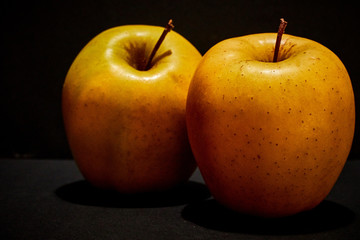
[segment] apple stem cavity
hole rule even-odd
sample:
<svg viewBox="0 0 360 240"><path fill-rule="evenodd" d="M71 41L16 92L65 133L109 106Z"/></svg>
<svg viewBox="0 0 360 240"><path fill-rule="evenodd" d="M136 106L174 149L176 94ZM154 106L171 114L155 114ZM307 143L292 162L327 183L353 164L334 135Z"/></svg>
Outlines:
<svg viewBox="0 0 360 240"><path fill-rule="evenodd" d="M170 19L165 27L164 31L163 32L153 49L148 59L144 69L142 70L149 70L151 67L151 63L155 55L161 44L164 40L166 36L174 27L173 22L172 24L172 19Z"/></svg>
<svg viewBox="0 0 360 240"><path fill-rule="evenodd" d="M287 22L282 18L281 17L280 22L279 28L278 30L276 42L275 47L274 53L273 62L277 62L278 60L279 51L282 37L283 33L284 34L286 26L287 26Z"/></svg>

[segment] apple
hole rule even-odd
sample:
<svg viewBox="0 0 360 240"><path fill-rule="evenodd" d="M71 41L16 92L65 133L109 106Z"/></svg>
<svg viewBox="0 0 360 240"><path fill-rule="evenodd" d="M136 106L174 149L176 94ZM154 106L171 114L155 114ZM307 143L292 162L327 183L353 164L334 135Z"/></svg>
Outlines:
<svg viewBox="0 0 360 240"><path fill-rule="evenodd" d="M284 34L279 44L277 61L273 62L274 48L277 37L276 33L261 33L232 38L222 41L208 50L199 64L189 87L186 110L186 118L190 143L200 171L215 200L231 209L242 213L264 217L281 217L291 215L314 208L327 196L337 179L347 159L352 143L355 121L354 94L349 76L342 62L332 51L315 41L295 36Z"/></svg>
<svg viewBox="0 0 360 240"><path fill-rule="evenodd" d="M99 34L84 47L75 59L68 72L63 86L62 97L62 109L65 128L70 148L74 158L83 176L96 187L116 190L122 193L135 193L166 190L187 180L195 170L196 166L187 137L185 111L187 93L190 82L197 65L201 59L201 55L193 45L178 33L171 31L172 25L171 20L166 28L144 25L128 25L111 28Z"/></svg>

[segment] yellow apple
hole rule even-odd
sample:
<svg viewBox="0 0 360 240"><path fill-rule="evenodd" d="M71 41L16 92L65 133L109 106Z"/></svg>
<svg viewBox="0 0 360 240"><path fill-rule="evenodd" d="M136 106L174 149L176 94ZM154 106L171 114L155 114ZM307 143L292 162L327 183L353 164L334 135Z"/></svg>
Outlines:
<svg viewBox="0 0 360 240"><path fill-rule="evenodd" d="M214 197L219 203L242 213L267 217L278 217L290 215L314 208L327 196L337 179L347 159L352 143L355 121L354 95L350 79L346 69L338 57L331 51L322 45L309 39L283 34L278 61L272 62L276 37L276 33L265 33L244 36L225 40L215 45L205 54L196 71L189 88L186 113L189 140L196 160L206 183Z"/></svg>
<svg viewBox="0 0 360 240"><path fill-rule="evenodd" d="M97 187L113 189L123 193L132 193L165 190L187 180L196 168L187 137L185 115L186 98L189 84L197 65L201 59L201 55L193 45L179 34L173 31L168 34L155 55L148 70L145 66L147 58L156 44L164 29L156 26L138 25L128 25L109 29L101 33L89 42L80 52L70 67L63 86L62 99L62 108L65 127L69 144L74 158L81 172L88 181Z"/></svg>

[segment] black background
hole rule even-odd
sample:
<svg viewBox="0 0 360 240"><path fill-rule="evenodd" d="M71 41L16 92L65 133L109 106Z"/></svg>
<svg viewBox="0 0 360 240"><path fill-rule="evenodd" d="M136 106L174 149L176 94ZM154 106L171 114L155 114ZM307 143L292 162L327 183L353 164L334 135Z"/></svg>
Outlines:
<svg viewBox="0 0 360 240"><path fill-rule="evenodd" d="M353 1L269 1L263 0L233 1L205 1L195 0L187 1L136 0L124 1L120 0L82 1L45 1L41 3L34 1L2 1L1 3L1 57L0 132L0 157L71 158L71 153L68 146L63 126L61 111L61 89L68 69L81 48L96 35L111 27L129 24L165 25L170 18L174 19L175 30L189 40L203 54L212 46L222 40L241 35L264 32L276 32L281 16L289 22L286 33L312 39L330 48L344 63L352 80L356 101L360 102L359 65L359 23L358 19L359 5ZM357 103L357 122L351 158L360 158L359 105Z"/></svg>

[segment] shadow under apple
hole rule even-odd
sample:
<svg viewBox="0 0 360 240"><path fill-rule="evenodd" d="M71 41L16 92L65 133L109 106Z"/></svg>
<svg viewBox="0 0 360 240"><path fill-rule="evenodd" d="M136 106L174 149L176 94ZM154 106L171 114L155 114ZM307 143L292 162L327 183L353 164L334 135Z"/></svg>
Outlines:
<svg viewBox="0 0 360 240"><path fill-rule="evenodd" d="M206 186L200 183L190 181L169 190L160 192L153 192L137 194L122 194L118 192L109 190L100 189L93 186L86 180L82 180L62 186L55 190L55 194L61 199L73 203L82 205L95 206L118 208L148 208L163 207L185 205L196 201L200 201L209 198L210 194Z"/></svg>
<svg viewBox="0 0 360 240"><path fill-rule="evenodd" d="M315 208L309 211L287 217L271 219L256 217L237 213L226 208L217 203L214 199L209 199L187 205L182 212L182 217L186 220L206 228L226 232L232 232L249 234L272 235L285 235L306 234L326 231L346 226L352 223L355 219L355 215L353 211L337 203L325 200Z"/></svg>

